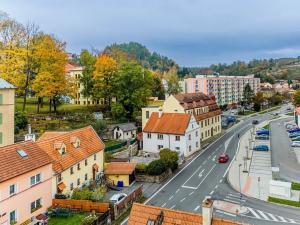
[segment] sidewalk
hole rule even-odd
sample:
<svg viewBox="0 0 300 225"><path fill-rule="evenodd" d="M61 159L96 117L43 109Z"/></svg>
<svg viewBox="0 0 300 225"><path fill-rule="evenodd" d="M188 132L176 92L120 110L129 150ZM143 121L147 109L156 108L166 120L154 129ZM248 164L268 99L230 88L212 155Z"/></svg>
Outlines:
<svg viewBox="0 0 300 225"><path fill-rule="evenodd" d="M247 196L257 198L262 200L267 201L269 194L269 182L272 178L271 165L270 163L271 159L271 155L270 151L266 152L252 153L255 151L249 150L248 161L246 159L247 165L244 164L244 159L247 155L246 151L246 147L249 147L249 138L251 138L251 132L249 129L240 139L239 148L229 170L228 180L232 187L236 190ZM267 121L256 126L256 129L261 128L269 122ZM261 144L256 140L251 143L251 148L256 144Z"/></svg>

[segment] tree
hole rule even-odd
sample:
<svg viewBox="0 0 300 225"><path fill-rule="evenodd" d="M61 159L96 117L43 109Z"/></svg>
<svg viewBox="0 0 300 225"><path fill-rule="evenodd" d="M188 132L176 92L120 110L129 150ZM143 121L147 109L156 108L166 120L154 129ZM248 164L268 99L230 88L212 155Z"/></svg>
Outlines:
<svg viewBox="0 0 300 225"><path fill-rule="evenodd" d="M250 87L249 83L247 83L244 88L243 93L243 100L244 100L246 104L250 104L254 94L252 88L251 90L251 85Z"/></svg>
<svg viewBox="0 0 300 225"><path fill-rule="evenodd" d="M93 123L93 127L97 134L98 134L102 139L104 135L105 135L107 127L107 124L105 120L96 120L94 124Z"/></svg>
<svg viewBox="0 0 300 225"><path fill-rule="evenodd" d="M165 75L164 77L167 83L167 88L166 93L170 94L168 95L176 94L180 93L182 91L179 82L179 78L177 74L177 69L176 67L172 67Z"/></svg>
<svg viewBox="0 0 300 225"><path fill-rule="evenodd" d="M157 159L159 160L155 160L149 163L149 165L147 167L147 173L150 175L160 175L167 170L167 168L166 163L161 159Z"/></svg>
<svg viewBox="0 0 300 225"><path fill-rule="evenodd" d="M117 108L119 112L124 112L124 116L128 119L136 118L135 117L142 107L143 107L147 104L147 100L151 95L151 90L153 79L150 71L144 68L135 62L124 62L120 65L119 74L115 82L116 86L116 95L117 103L114 104L114 108Z"/></svg>
<svg viewBox="0 0 300 225"><path fill-rule="evenodd" d="M99 99L103 98L105 103L109 110L110 110L111 106L112 98L115 97L116 85L116 81L118 73L118 70L116 61L111 57L107 55L103 54L97 57L95 66L95 70L93 73L94 84L93 89L93 96L94 98L99 100Z"/></svg>
<svg viewBox="0 0 300 225"><path fill-rule="evenodd" d="M258 112L259 110L260 112L261 106L265 100L264 95L263 97L263 93L260 92L258 93L253 97L254 109L254 110Z"/></svg>
<svg viewBox="0 0 300 225"><path fill-rule="evenodd" d="M295 107L299 107L300 105L300 89L297 89L294 94L293 99L293 103Z"/></svg>
<svg viewBox="0 0 300 225"><path fill-rule="evenodd" d="M161 78L160 78L159 74L155 73L153 74L153 78L152 95L154 97L158 97L158 99L163 99L164 97L164 89Z"/></svg>
<svg viewBox="0 0 300 225"><path fill-rule="evenodd" d="M275 93L269 100L270 101L272 105L278 105L282 103L283 98L279 93Z"/></svg>
<svg viewBox="0 0 300 225"><path fill-rule="evenodd" d="M160 159L164 161L166 163L167 167L171 169L173 171L178 168L178 153L174 151L172 151L169 149L162 149L159 154L160 155Z"/></svg>
<svg viewBox="0 0 300 225"><path fill-rule="evenodd" d="M95 64L96 60L95 56L88 51L88 50L85 49L81 51L80 58L80 63L83 67L83 74L80 81L82 83L83 87L81 94L82 94L84 98L88 98L92 97L93 93L93 88L94 84L93 77L93 73L95 69Z"/></svg>

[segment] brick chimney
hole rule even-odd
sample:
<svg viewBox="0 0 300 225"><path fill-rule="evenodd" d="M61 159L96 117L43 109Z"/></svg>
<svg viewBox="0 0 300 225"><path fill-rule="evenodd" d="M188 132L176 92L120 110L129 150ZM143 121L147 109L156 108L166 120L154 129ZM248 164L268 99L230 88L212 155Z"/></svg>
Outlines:
<svg viewBox="0 0 300 225"><path fill-rule="evenodd" d="M211 225L212 223L213 207L213 200L209 197L207 197L203 200L202 205L202 221L203 219L202 224L205 225Z"/></svg>

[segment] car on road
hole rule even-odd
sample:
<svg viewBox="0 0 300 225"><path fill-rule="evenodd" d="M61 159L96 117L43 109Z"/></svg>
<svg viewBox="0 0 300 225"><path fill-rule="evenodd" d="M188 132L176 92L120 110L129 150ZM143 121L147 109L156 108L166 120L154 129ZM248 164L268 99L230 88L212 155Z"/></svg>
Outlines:
<svg viewBox="0 0 300 225"><path fill-rule="evenodd" d="M291 146L294 147L300 147L300 141L293 141Z"/></svg>
<svg viewBox="0 0 300 225"><path fill-rule="evenodd" d="M127 198L127 194L123 193L116 193L118 194L114 194L109 200L114 204L117 204L121 202L126 196Z"/></svg>
<svg viewBox="0 0 300 225"><path fill-rule="evenodd" d="M300 132L300 128L291 128L293 129L289 129L288 132L291 133Z"/></svg>
<svg viewBox="0 0 300 225"><path fill-rule="evenodd" d="M290 133L289 136L289 138L293 138L298 137L300 136L300 132L293 132L295 133Z"/></svg>
<svg viewBox="0 0 300 225"><path fill-rule="evenodd" d="M268 151L269 149L270 148L266 145L256 145L258 146L254 146L253 150L256 151Z"/></svg>
<svg viewBox="0 0 300 225"><path fill-rule="evenodd" d="M259 124L259 121L258 120L254 120L253 119L252 124L255 124L253 125Z"/></svg>
<svg viewBox="0 0 300 225"><path fill-rule="evenodd" d="M269 135L265 134L259 134L261 135L257 135L256 134L255 139L260 140L269 140Z"/></svg>
<svg viewBox="0 0 300 225"><path fill-rule="evenodd" d="M229 156L227 154L223 153L219 156L218 161L220 163L225 163L229 160Z"/></svg>

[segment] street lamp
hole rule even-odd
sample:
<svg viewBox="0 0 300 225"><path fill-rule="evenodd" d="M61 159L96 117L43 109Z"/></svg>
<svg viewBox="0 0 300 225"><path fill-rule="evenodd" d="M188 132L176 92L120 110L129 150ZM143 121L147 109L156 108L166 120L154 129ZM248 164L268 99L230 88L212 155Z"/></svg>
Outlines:
<svg viewBox="0 0 300 225"><path fill-rule="evenodd" d="M241 188L241 182L240 173L240 169L242 165L243 164L239 164L239 185L240 199L240 209L241 207L241 199L242 195Z"/></svg>

